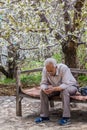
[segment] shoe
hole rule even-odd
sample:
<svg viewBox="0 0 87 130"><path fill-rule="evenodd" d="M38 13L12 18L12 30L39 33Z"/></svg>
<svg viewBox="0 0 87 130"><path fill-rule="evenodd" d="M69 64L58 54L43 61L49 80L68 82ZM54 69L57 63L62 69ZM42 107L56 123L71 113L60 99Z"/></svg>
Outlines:
<svg viewBox="0 0 87 130"><path fill-rule="evenodd" d="M36 123L41 123L42 122L49 121L49 117L37 117L35 120Z"/></svg>
<svg viewBox="0 0 87 130"><path fill-rule="evenodd" d="M60 124L58 125L67 125L71 124L71 121L69 117L69 119L65 118L61 118L63 119L60 119L58 123Z"/></svg>

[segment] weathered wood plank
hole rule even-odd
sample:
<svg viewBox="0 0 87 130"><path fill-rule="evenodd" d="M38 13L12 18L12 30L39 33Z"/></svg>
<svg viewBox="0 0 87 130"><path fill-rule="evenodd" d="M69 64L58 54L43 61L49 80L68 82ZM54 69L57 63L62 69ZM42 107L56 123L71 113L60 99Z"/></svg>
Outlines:
<svg viewBox="0 0 87 130"><path fill-rule="evenodd" d="M87 70L85 69L72 68L70 68L71 72L74 73L83 74L87 74ZM43 68L38 68L36 69L29 70L23 71L21 71L22 74L26 73L37 72L42 71Z"/></svg>
<svg viewBox="0 0 87 130"><path fill-rule="evenodd" d="M42 68L36 68L38 69L27 70L25 71L21 71L22 74L26 73L37 72L42 71Z"/></svg>

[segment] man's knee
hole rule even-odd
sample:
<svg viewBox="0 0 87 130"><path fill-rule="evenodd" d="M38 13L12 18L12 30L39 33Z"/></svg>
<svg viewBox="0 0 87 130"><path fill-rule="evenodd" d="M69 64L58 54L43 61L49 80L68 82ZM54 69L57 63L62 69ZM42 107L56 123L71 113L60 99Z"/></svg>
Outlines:
<svg viewBox="0 0 87 130"><path fill-rule="evenodd" d="M69 93L68 89L64 89L61 93L63 95L65 95Z"/></svg>

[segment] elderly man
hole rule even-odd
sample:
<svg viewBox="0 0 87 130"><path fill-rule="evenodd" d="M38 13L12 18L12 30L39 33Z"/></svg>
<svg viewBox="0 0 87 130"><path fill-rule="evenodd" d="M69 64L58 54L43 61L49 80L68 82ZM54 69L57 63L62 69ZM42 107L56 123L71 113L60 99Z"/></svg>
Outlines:
<svg viewBox="0 0 87 130"><path fill-rule="evenodd" d="M62 117L59 121L59 124L62 125L70 124L71 123L70 120L70 95L74 95L77 91L78 90L77 87L77 82L75 78L73 76L70 70L67 65L60 63L62 64L57 64L55 59L51 58L47 58L49 59L46 59L44 63L44 67L42 73L41 90L40 96L41 104L41 108L40 117L37 117L35 120L36 123L39 123L44 121L48 121L49 119L49 95L56 92L60 92L62 98L63 108L63 113ZM51 88L50 86L51 84Z"/></svg>

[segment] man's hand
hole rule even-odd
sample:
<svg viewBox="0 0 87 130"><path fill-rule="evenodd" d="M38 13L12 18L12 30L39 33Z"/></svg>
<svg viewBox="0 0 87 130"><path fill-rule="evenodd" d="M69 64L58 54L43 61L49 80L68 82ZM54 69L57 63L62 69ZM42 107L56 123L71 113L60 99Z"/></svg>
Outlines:
<svg viewBox="0 0 87 130"><path fill-rule="evenodd" d="M55 91L56 91L56 87L54 87L50 85L49 85L47 89L43 90L46 94L50 94Z"/></svg>
<svg viewBox="0 0 87 130"><path fill-rule="evenodd" d="M54 92L54 88L52 88L54 87L43 90L46 94L52 94L50 93Z"/></svg>
<svg viewBox="0 0 87 130"><path fill-rule="evenodd" d="M46 94L51 94L53 92L58 91L62 91L63 89L58 86L56 87L49 86L47 89L43 90Z"/></svg>

